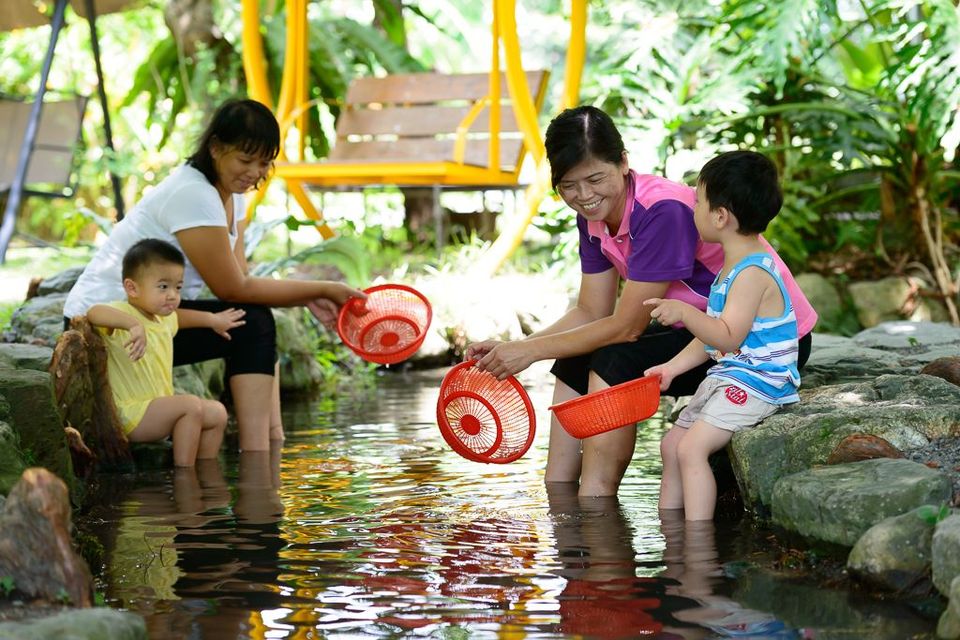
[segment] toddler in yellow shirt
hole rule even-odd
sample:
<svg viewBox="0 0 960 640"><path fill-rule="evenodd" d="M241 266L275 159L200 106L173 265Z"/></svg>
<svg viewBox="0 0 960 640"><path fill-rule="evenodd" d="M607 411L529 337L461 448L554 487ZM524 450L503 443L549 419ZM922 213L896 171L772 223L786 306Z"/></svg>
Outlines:
<svg viewBox="0 0 960 640"><path fill-rule="evenodd" d="M183 254L173 244L157 239L145 239L134 244L124 255L122 266L123 287L128 300L94 305L87 313L87 320L104 334L108 355L108 375L113 397L129 442L150 442L172 437L175 466L192 467L197 459L215 458L220 448L227 420L227 411L220 402L191 395L174 395L172 378L173 358L173 338L179 327L207 327L229 340L229 330L243 324L244 311L230 308L218 313L179 309L185 262Z"/></svg>

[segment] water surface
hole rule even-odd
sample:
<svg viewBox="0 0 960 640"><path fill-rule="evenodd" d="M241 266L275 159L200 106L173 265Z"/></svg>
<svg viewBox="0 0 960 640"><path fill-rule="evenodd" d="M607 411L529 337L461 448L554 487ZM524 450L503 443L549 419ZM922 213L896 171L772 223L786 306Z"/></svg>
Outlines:
<svg viewBox="0 0 960 640"><path fill-rule="evenodd" d="M932 637L936 619L923 618L905 604L822 587L791 577L750 569L757 542L746 527L685 526L682 522L661 522L657 514L658 442L665 426L659 417L641 428L635 457L618 498L580 499L569 489L546 490L543 484L550 389L545 368L535 368L521 377L536 407L540 431L530 452L510 465L485 465L464 460L448 448L435 425L436 400L442 371L383 374L373 389L360 389L337 405L318 401L287 402L284 413L288 436L282 451L225 455L223 461L200 464L196 469L111 477L102 487L81 525L101 538L107 552L100 585L109 605L143 614L154 639L315 638L566 638L588 636L611 638L858 638L895 639Z"/></svg>

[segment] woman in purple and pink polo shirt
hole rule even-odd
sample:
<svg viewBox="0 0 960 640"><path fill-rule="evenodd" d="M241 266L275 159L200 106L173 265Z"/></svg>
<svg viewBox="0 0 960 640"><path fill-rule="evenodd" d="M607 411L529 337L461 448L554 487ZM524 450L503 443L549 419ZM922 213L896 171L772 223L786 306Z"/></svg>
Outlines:
<svg viewBox="0 0 960 640"><path fill-rule="evenodd" d="M721 246L701 241L693 221L695 189L655 176L638 174L630 170L622 138L609 116L595 107L583 106L561 112L548 126L545 143L555 190L577 214L582 278L576 305L550 326L521 340L509 342L483 341L469 346L468 357L479 358L478 366L501 378L521 371L537 360L557 359L552 371L557 377L554 404L640 377L647 368L671 359L691 341L693 335L681 326L661 326L651 322L650 308L642 303L649 298L678 298L705 310L711 284L724 261ZM635 449L636 427L624 427L580 441L568 435L554 419L552 423L545 480L549 482L580 482L579 495L598 496L615 494ZM811 350L811 332L818 317L778 254L767 245L787 285L798 320L800 339L799 367L803 366ZM709 361L676 378L665 394L675 396L692 395L713 362Z"/></svg>

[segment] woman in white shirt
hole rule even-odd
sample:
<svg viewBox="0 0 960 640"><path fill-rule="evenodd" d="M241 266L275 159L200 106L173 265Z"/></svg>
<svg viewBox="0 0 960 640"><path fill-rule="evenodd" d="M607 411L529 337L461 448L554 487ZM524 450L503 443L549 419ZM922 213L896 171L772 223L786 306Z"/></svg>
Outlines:
<svg viewBox="0 0 960 640"><path fill-rule="evenodd" d="M115 228L84 271L67 297L63 313L67 318L84 314L94 304L124 299L121 274L122 257L132 244L144 238L162 238L179 248L187 258L181 307L216 312L232 307L245 310L244 325L230 331L229 341L206 329L186 329L178 333L174 342L174 365L219 358L226 359L226 375L233 399L241 451L268 450L271 441L284 438L280 416L275 324L269 308L304 305L326 326L334 328L339 307L350 297L365 297L362 292L335 281L276 279L249 276L240 221L244 213L245 193L261 185L280 149L279 125L269 108L253 100L232 100L218 108L191 157L149 192ZM204 283L217 299L195 300Z"/></svg>

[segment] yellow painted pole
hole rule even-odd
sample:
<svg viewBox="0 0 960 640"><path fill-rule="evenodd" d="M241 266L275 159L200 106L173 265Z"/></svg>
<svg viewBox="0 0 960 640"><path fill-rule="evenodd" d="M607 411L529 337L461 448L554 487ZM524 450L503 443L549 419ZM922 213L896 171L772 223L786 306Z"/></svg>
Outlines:
<svg viewBox="0 0 960 640"><path fill-rule="evenodd" d="M300 20L297 47L297 66L295 99L291 106L292 110L298 110L297 125L299 135L298 140L298 161L304 161L304 155L306 135L307 109L300 107L306 103L308 98L309 50L307 42L308 26L306 15L307 0L298 0L302 8Z"/></svg>
<svg viewBox="0 0 960 640"><path fill-rule="evenodd" d="M479 260L479 269L482 274L493 275L512 254L521 243L526 230L539 208L540 203L550 190L550 171L536 121L536 111L530 98L528 86L520 68L523 89L526 93L534 127L525 126L520 117L529 118L529 114L516 113L535 164L535 177L524 193L525 216L516 218L509 229L505 229ZM565 71L565 81L562 109L576 105L579 100L579 86L585 59L586 0L572 0L570 45ZM500 14L503 18L502 27L508 70L508 83L511 79L509 65L520 66L519 51L513 0L496 0L502 3ZM516 110L518 106L517 93L512 82L509 86ZM531 145L528 130L535 131L537 145Z"/></svg>
<svg viewBox="0 0 960 640"><path fill-rule="evenodd" d="M274 105L266 72L265 57L260 30L259 0L242 0L241 8L242 28L242 59L249 95L253 99L262 103L272 110Z"/></svg>
<svg viewBox="0 0 960 640"><path fill-rule="evenodd" d="M515 16L515 0L495 0L498 6L499 28L504 49L507 81L514 111L528 150L536 162L540 162L544 155L543 141L540 134L536 110L523 69Z"/></svg>
<svg viewBox="0 0 960 640"><path fill-rule="evenodd" d="M579 104L579 93L583 67L585 63L586 47L587 0L572 0L571 9L571 22L570 39L566 57L563 95L563 102L559 110L575 107Z"/></svg>
<svg viewBox="0 0 960 640"><path fill-rule="evenodd" d="M494 2L493 7L492 32L492 46L491 63L489 79L489 124L488 167L491 171L499 171L501 166L500 156L501 104L501 79L499 50L500 46L499 3Z"/></svg>

